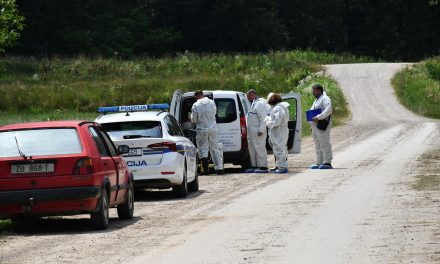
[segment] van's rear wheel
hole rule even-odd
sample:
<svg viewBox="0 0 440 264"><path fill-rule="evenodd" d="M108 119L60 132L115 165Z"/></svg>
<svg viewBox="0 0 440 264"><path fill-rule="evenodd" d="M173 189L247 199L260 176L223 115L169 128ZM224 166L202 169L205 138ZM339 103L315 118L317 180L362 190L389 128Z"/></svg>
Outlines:
<svg viewBox="0 0 440 264"><path fill-rule="evenodd" d="M241 166L243 170L249 169L251 167L251 163L249 155L245 160L242 161Z"/></svg>

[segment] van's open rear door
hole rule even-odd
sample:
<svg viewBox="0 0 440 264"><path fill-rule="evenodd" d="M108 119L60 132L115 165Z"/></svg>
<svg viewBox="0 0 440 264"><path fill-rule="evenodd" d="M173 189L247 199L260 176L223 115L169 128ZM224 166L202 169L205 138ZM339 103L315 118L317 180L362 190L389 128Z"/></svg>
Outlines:
<svg viewBox="0 0 440 264"><path fill-rule="evenodd" d="M293 153L298 154L301 150L301 137L302 127L301 110L301 106L300 95L296 93L287 94L282 96L283 101L290 103L289 110L289 120L288 122L289 136L287 145L289 153Z"/></svg>
<svg viewBox="0 0 440 264"><path fill-rule="evenodd" d="M170 114L174 116L179 123L181 123L180 116L181 100L182 102L183 96L183 91L179 89L174 91L170 106Z"/></svg>

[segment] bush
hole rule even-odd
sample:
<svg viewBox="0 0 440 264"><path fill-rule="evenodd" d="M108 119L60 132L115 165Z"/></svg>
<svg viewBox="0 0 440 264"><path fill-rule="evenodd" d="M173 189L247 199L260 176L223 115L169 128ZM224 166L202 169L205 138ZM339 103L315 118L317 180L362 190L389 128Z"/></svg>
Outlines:
<svg viewBox="0 0 440 264"><path fill-rule="evenodd" d="M407 68L396 74L392 81L396 93L401 103L414 112L432 118L440 118L440 88L439 73L440 71L438 59L431 59L424 62L417 64L410 68Z"/></svg>

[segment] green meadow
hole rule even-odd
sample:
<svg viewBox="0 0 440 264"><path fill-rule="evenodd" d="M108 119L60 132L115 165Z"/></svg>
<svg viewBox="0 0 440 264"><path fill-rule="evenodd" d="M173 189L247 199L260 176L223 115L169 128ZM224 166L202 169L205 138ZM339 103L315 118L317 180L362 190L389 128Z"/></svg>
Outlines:
<svg viewBox="0 0 440 264"><path fill-rule="evenodd" d="M323 85L335 104L334 122L338 125L348 114L345 99L333 80L321 74L322 69L321 64L360 62L370 62L369 58L294 50L287 52L273 52L265 54L195 54L187 52L174 57L158 58L144 58L125 60L115 58L101 59L92 59L83 57L42 59L18 57L5 57L0 60L0 109L1 113L0 124L46 120L81 119L93 120L97 115L97 107L104 106L170 102L174 89L181 89L185 91L204 90L227 90L246 91L252 88L257 90L260 96L264 97L270 92L284 93L297 92L301 94L303 111L309 108L313 100L310 87L317 82Z"/></svg>

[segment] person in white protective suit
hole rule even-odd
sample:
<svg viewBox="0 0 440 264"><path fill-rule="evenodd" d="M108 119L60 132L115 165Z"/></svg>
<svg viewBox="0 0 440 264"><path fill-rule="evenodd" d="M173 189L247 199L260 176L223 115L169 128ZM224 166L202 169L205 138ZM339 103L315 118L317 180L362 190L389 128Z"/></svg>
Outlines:
<svg viewBox="0 0 440 264"><path fill-rule="evenodd" d="M288 109L289 105L287 102L282 102L281 96L275 93L270 93L267 98L267 103L271 106L270 111L270 115L265 118L265 123L269 130L269 137L272 147L275 158L276 167L270 170L271 172L276 173L288 173L288 164L287 160L288 156L287 144L288 138L288 127L289 113Z"/></svg>
<svg viewBox="0 0 440 264"><path fill-rule="evenodd" d="M247 97L251 105L248 112L247 116L246 116L248 148L250 157L250 163L251 167L244 172L248 173L268 173L267 151L266 146L267 130L266 125L264 120L267 116L268 112L268 106L265 100L258 97L255 90L252 89L247 92Z"/></svg>
<svg viewBox="0 0 440 264"><path fill-rule="evenodd" d="M217 135L216 113L217 109L214 101L204 96L202 91L196 91L195 95L197 102L193 104L191 112L191 121L196 124L196 132L197 130L196 141L200 160L201 159L203 171L205 175L209 175L209 168L208 155L210 151L217 174L223 174L223 154L219 146L219 141Z"/></svg>
<svg viewBox="0 0 440 264"><path fill-rule="evenodd" d="M312 129L312 133L315 144L316 156L316 164L311 165L309 168L314 169L331 169L333 168L331 163L333 158L332 153L332 147L330 141L330 132L332 123L331 118L332 110L332 106L331 99L327 95L321 85L315 84L312 88L312 92L315 98L316 98L311 108L313 110L320 109L321 113L312 118L314 120L309 122Z"/></svg>

